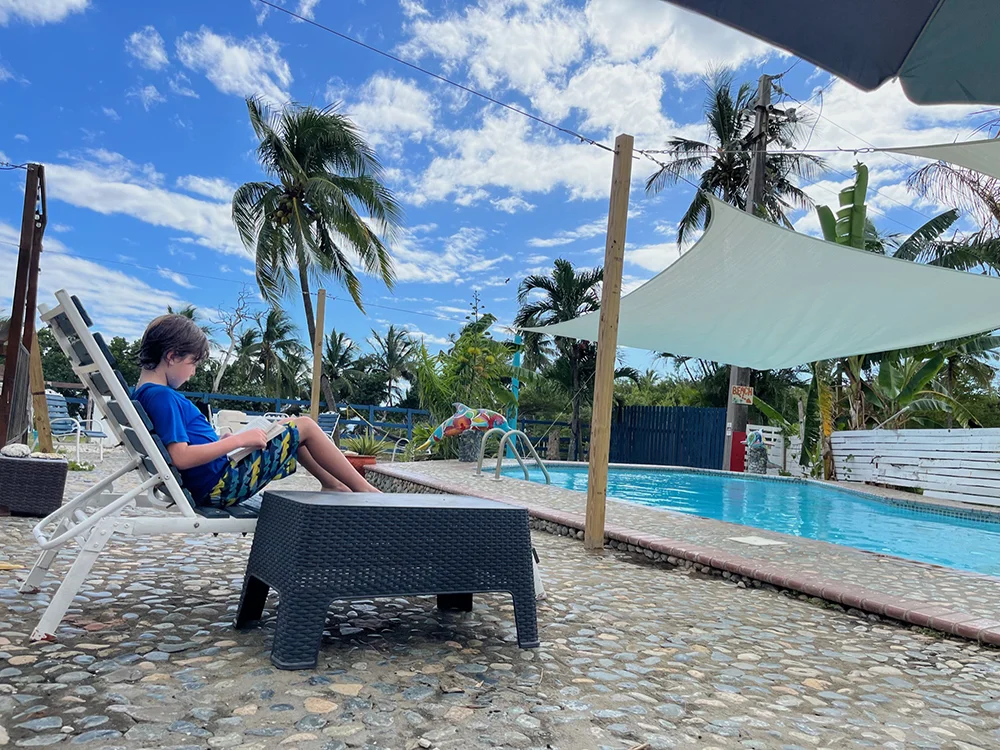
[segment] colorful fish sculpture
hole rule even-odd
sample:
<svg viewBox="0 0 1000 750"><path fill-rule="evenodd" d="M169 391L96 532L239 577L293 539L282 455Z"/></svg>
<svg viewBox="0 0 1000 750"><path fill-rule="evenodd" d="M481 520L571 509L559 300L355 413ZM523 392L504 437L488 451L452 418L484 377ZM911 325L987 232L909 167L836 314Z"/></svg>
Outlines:
<svg viewBox="0 0 1000 750"><path fill-rule="evenodd" d="M484 432L494 428L499 428L508 433L511 429L504 416L494 411L486 409L475 409L458 402L454 403L455 413L436 428L427 441L415 450L422 451L448 437L457 436L471 429Z"/></svg>

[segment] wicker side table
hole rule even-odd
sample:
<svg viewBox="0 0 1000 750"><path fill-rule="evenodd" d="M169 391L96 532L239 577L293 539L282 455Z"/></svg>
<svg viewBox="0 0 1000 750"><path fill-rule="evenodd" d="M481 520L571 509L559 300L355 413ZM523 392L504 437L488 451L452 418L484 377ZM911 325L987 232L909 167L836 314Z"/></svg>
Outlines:
<svg viewBox="0 0 1000 750"><path fill-rule="evenodd" d="M68 466L67 460L0 456L0 509L5 509L10 512L41 517L47 516L62 505Z"/></svg>
<svg viewBox="0 0 1000 750"><path fill-rule="evenodd" d="M334 600L383 596L438 595L438 607L471 610L474 592L509 592L513 598L518 643L521 648L538 647L538 640L528 517L526 509L483 499L448 495L288 492L266 492L255 533L235 625L240 628L261 617L269 587L277 589L280 598L271 662L281 669L315 668L329 607Z"/></svg>

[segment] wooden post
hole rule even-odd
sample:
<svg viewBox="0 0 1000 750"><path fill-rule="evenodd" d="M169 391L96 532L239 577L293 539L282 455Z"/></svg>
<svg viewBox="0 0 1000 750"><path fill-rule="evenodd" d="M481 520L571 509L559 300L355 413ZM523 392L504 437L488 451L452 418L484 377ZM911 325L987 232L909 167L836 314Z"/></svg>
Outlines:
<svg viewBox="0 0 1000 750"><path fill-rule="evenodd" d="M38 439L38 449L43 452L54 452L50 422L49 420L44 378L40 349L37 337L37 333L33 333L32 345L29 355L29 376L34 416L34 423Z"/></svg>
<svg viewBox="0 0 1000 750"><path fill-rule="evenodd" d="M615 365L624 254L634 139L631 135L621 134L616 138L614 163L611 189L597 349L597 359L594 383L594 398L590 437L588 487L585 527L585 549L602 551L604 543L605 512Z"/></svg>
<svg viewBox="0 0 1000 750"><path fill-rule="evenodd" d="M6 445L13 398L13 390L23 333L26 298L29 281L31 258L34 251L34 236L36 229L36 214L39 182L39 165L29 164L27 169L18 257L15 274L11 313L9 321L5 364L0 392L0 447ZM34 315L35 311L31 309L30 314Z"/></svg>
<svg viewBox="0 0 1000 750"><path fill-rule="evenodd" d="M313 366L310 411L310 415L314 421L318 419L322 368L322 359L324 331L325 302L326 298L325 289L320 289L318 293L315 323L315 336L313 344ZM328 403L327 408L331 408Z"/></svg>

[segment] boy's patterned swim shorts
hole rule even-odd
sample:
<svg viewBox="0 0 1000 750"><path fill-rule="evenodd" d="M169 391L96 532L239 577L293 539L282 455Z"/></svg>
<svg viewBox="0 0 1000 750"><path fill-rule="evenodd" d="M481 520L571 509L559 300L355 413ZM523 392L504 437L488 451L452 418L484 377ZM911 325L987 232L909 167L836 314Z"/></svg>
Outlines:
<svg viewBox="0 0 1000 750"><path fill-rule="evenodd" d="M294 473L297 467L296 457L299 444L299 432L293 420L286 423L284 431L270 440L265 447L254 451L237 463L231 461L216 485L206 499L209 505L226 507L245 501L260 492L268 482L286 477Z"/></svg>

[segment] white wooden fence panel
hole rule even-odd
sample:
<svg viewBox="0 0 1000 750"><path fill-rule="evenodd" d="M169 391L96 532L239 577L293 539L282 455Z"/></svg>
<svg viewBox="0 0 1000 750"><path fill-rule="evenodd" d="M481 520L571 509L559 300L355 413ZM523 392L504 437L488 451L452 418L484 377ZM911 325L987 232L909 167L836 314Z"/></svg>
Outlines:
<svg viewBox="0 0 1000 750"><path fill-rule="evenodd" d="M847 431L835 433L832 438L835 468L839 480L867 482L922 489L926 496L981 504L1000 505L1000 429L958 429L954 430Z"/></svg>

